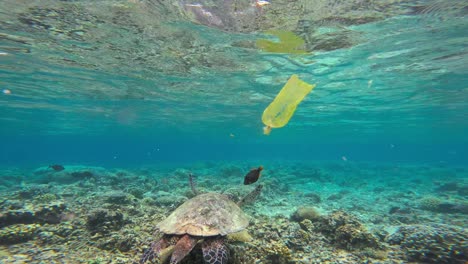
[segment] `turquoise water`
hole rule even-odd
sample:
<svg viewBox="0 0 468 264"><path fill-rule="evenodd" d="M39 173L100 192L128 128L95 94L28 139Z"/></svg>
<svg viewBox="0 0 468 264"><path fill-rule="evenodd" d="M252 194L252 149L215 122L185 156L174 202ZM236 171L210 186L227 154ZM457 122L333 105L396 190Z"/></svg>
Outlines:
<svg viewBox="0 0 468 264"><path fill-rule="evenodd" d="M145 193L172 192L187 199L186 174L193 171L201 180L200 186L208 191L212 181L225 176L224 187L241 188L237 195L245 195L251 186L238 187L245 173L263 163L265 170L258 184L266 184L257 209L251 207L245 212L256 217L265 216L255 227L265 222L294 222L293 212L304 204L317 207L324 217L339 209L357 216L368 229L397 229L406 224L432 225L447 224L448 228L462 228L461 234L466 231L468 143L468 59L467 52L468 26L466 1L331 1L271 1L262 8L248 0L202 1L152 1L148 0L108 1L24 1L0 0L0 164L1 216L16 208L6 206L12 201L22 201L19 209L45 202L36 196L50 193L78 216L72 222L81 235L47 242L41 235L18 241L0 236L0 260L8 262L43 263L44 259L28 259L25 249L32 244L39 245L37 255L64 241L93 240L85 227L90 213L95 208L117 209L118 205L132 223L115 233L129 235L139 225L127 247L103 246L99 240L82 245L105 260L114 259L116 247L128 258L114 263L132 263L148 242L154 227L142 212L136 213L127 207L143 203L143 195L133 202L110 205L89 199L111 191L131 192L124 184L131 181ZM411 256L406 243L392 244L388 236L380 235L382 248L391 253L384 259L346 247L350 255L341 262L333 250L341 248L327 236L331 263L356 263L367 260L371 263L465 263L468 252L450 258L432 248L412 247L441 258ZM269 136L263 135L262 113L293 73L316 87L299 105L286 127L274 129ZM324 263L327 258L310 249L299 249L283 239L292 255L291 260L251 249L247 259L235 259L234 263ZM278 42L270 30L295 33L303 42L301 54L268 51L255 44L260 38ZM406 222L388 214L392 206L422 216ZM156 202L147 204L159 208L154 224L176 207ZM436 207L429 210L418 202L428 197L457 208ZM65 220L55 224L40 220L38 230L47 231L63 228ZM402 200L378 203L380 191L388 197L402 195ZM48 185L48 191L21 196L22 191ZM81 263L95 258L86 255L76 258L70 255L69 263ZM281 241L255 233L253 245L265 240ZM46 166L60 163L66 170L56 173ZM69 175L89 170L95 176L82 178ZM320 204L310 203L309 192L322 197ZM65 254L76 249L71 244L55 251ZM326 199L343 192L347 199ZM20 221L12 224L16 229L30 223ZM200 256L194 255L188 263L200 263ZM140 187L152 180L159 183L154 186ZM360 206L371 206L375 208L360 211ZM3 233L10 226L2 223ZM289 220L276 219L279 214ZM119 170L128 176L120 178ZM374 221L379 214L384 220ZM280 205L290 200L289 206Z"/></svg>

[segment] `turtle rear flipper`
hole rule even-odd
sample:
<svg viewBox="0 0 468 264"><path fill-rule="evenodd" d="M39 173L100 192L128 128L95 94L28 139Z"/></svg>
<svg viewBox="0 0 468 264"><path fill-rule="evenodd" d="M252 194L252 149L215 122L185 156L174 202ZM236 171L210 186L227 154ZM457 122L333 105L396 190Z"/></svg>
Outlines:
<svg viewBox="0 0 468 264"><path fill-rule="evenodd" d="M207 238L202 244L203 257L206 264L227 264L228 262L229 254L229 250L225 244L224 245L224 240L226 240L222 237L218 237L214 238Z"/></svg>
<svg viewBox="0 0 468 264"><path fill-rule="evenodd" d="M170 252L167 251L172 251L174 246L177 241L177 237L163 236L159 241L155 241L151 243L149 248L145 251L143 255L140 259L139 264L143 264L149 261L152 261L157 258L162 259L168 258L167 257L168 252L170 256Z"/></svg>
<svg viewBox="0 0 468 264"><path fill-rule="evenodd" d="M176 264L180 262L184 257L190 253L197 243L198 239L192 236L186 234L182 236L175 246L171 257L170 264Z"/></svg>

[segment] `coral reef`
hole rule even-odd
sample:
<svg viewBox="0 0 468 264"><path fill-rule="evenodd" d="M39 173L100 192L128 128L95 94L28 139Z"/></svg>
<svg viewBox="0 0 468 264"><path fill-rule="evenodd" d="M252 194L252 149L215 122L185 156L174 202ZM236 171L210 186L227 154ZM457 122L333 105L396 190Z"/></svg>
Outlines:
<svg viewBox="0 0 468 264"><path fill-rule="evenodd" d="M90 178L96 176L90 171L85 170L83 171L76 171L69 174L74 178L77 178L79 180Z"/></svg>
<svg viewBox="0 0 468 264"><path fill-rule="evenodd" d="M43 223L56 224L61 221L62 214L66 208L65 204L61 202L57 202L49 204L42 205L35 207L31 207L31 209L10 210L0 213L0 227L2 227L14 224L22 224Z"/></svg>
<svg viewBox="0 0 468 264"><path fill-rule="evenodd" d="M280 264L293 263L291 250L283 243L279 241L272 241L272 242L268 244L262 249L265 253L265 260L273 264Z"/></svg>
<svg viewBox="0 0 468 264"><path fill-rule="evenodd" d="M188 200L188 198L184 196L178 195L163 195L156 198L155 197L154 204L156 205L163 206L167 206L176 207Z"/></svg>
<svg viewBox="0 0 468 264"><path fill-rule="evenodd" d="M145 193L145 189L144 189L140 187L132 187L128 188L127 192L132 195L136 198L138 199L142 199L143 198Z"/></svg>
<svg viewBox="0 0 468 264"><path fill-rule="evenodd" d="M329 215L322 217L320 221L315 225L316 229L315 230L323 233L330 238L332 242L343 248L350 250L366 248L381 248L382 246L379 242L377 237L370 233L354 216L342 211L335 211Z"/></svg>
<svg viewBox="0 0 468 264"><path fill-rule="evenodd" d="M40 184L38 185L30 185L22 187L21 190L17 191L15 196L16 196L21 199L29 199L33 198L37 196L43 195L50 192L50 186L46 184Z"/></svg>
<svg viewBox="0 0 468 264"><path fill-rule="evenodd" d="M321 198L319 194L311 192L307 192L309 193L305 193L304 196L305 198L309 198L310 199L312 203L319 203L321 202Z"/></svg>
<svg viewBox="0 0 468 264"><path fill-rule="evenodd" d="M229 234L227 235L228 241L233 242L248 242L252 240L253 239L251 235L245 230L238 232Z"/></svg>
<svg viewBox="0 0 468 264"><path fill-rule="evenodd" d="M427 210L440 213L453 213L468 214L468 202L464 201L460 202L461 203L456 203L444 201L436 197L430 196L423 198L419 200L419 208L426 210Z"/></svg>
<svg viewBox="0 0 468 264"><path fill-rule="evenodd" d="M439 198L431 196L427 196L429 197L425 197L419 200L419 207L422 209L433 211L437 211L439 207L439 205L443 203L443 201Z"/></svg>
<svg viewBox="0 0 468 264"><path fill-rule="evenodd" d="M395 170L393 166L358 164L312 164L285 163L277 165L264 164L268 173L261 178L264 187L261 195L254 204L243 208L250 217L248 231L228 236L232 264L270 263L343 263L462 263L467 262L466 199L458 194L465 182L456 180L458 190L447 185L450 190L440 192L438 196L432 196L434 178L442 187L446 183L454 182L453 178L442 178L430 168L408 166ZM56 172L47 171L28 182L0 191L0 263L91 263L134 263L150 243L161 235L155 227L179 205L193 195L187 182L187 169L174 168L170 169L144 168L133 170L92 168L67 166L64 171ZM246 167L239 163L211 165L197 164L191 167L202 193L217 191L226 194L236 202L256 187L240 185L244 173L237 170ZM76 171L91 171L95 176L79 180L57 181L53 184L42 184L51 172L56 177L68 176L61 173L71 173ZM200 250L195 249L182 264L202 263ZM329 197L335 194L340 195L337 200L329 200L320 204L320 215L315 208L321 197ZM218 177L221 168L226 168L226 177ZM432 197L436 200L428 199L428 207L423 207L424 199ZM462 176L468 174L468 170L456 172ZM212 175L216 175L214 184Z"/></svg>
<svg viewBox="0 0 468 264"><path fill-rule="evenodd" d="M40 226L39 224L14 224L16 225L11 225L7 227L0 230L0 245L7 245L20 243L25 242L33 238L34 237L37 230Z"/></svg>
<svg viewBox="0 0 468 264"><path fill-rule="evenodd" d="M416 225L411 225L407 226L402 226L394 233L387 237L387 242L394 245L399 245L406 251L407 261L414 261L428 263L438 263L442 264L455 263L466 263L468 256L468 233L465 229L444 225L434 225L430 226Z"/></svg>
<svg viewBox="0 0 468 264"><path fill-rule="evenodd" d="M124 226L128 222L124 219L124 215L120 212L111 211L103 209L96 209L88 214L87 219L86 225L89 231L93 234L99 233L104 234L108 233L112 231L118 230Z"/></svg>
<svg viewBox="0 0 468 264"><path fill-rule="evenodd" d="M131 203L131 197L129 194L122 191L117 191L113 190L115 191L110 191L103 194L102 196L105 202L113 204L126 204Z"/></svg>
<svg viewBox="0 0 468 264"><path fill-rule="evenodd" d="M306 219L311 221L315 221L319 219L321 216L317 209L313 207L299 207L293 214L290 218L294 221L300 222Z"/></svg>
<svg viewBox="0 0 468 264"><path fill-rule="evenodd" d="M35 200L40 203L49 203L53 201L57 200L57 196L55 194L51 193L48 193L40 195L36 197L35 196Z"/></svg>
<svg viewBox="0 0 468 264"><path fill-rule="evenodd" d="M24 207L24 202L20 200L2 200L4 201L0 202L0 208L3 210L16 210L20 209Z"/></svg>

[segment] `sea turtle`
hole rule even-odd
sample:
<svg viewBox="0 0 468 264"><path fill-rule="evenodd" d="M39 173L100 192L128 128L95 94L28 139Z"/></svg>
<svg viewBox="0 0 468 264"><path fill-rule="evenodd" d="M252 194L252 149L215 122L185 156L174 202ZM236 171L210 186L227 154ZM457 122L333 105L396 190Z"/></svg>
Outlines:
<svg viewBox="0 0 468 264"><path fill-rule="evenodd" d="M143 264L158 257L162 262L171 255L170 263L173 264L179 263L195 246L200 241L202 241L203 260L208 264L226 264L229 257L229 251L226 245L224 244L226 235L242 231L248 226L249 222L248 218L240 208L239 206L253 201L259 194L263 185L258 185L255 190L239 201L237 204L226 195L218 193L206 193L197 195L181 205L164 220L159 223L157 227L164 235L160 240L152 243L150 247L141 258L139 263ZM193 191L197 194L192 176L190 174L190 181Z"/></svg>

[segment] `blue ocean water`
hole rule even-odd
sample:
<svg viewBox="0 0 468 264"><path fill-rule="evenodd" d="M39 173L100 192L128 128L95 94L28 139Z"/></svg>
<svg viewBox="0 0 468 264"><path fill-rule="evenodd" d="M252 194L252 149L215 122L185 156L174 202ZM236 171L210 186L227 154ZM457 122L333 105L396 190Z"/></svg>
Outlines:
<svg viewBox="0 0 468 264"><path fill-rule="evenodd" d="M312 192L323 198L319 209L324 215L340 208L359 215L359 206L380 199L378 188L385 186L388 197L408 195L407 200L387 202L405 214L422 214L410 221L390 216L378 222L375 215L387 214L391 208L370 210L369 215L362 213L360 220L366 225L382 225L389 228L407 224L446 224L466 229L467 186L468 146L468 61L467 50L468 26L466 1L300 1L250 1L233 0L225 1L24 1L0 0L0 170L3 176L1 214L8 214L7 200L37 203L35 195L23 197L19 193L36 185L47 184L51 193L86 218L94 207L108 208L101 204L80 207L88 197L98 197L109 190L129 192L124 179L119 183L108 183L106 177L120 169L137 185L155 178L159 187L148 187L143 193L173 192L186 197L184 172L193 171L201 177L201 187L208 188L209 179L227 176L226 186L235 186L251 168L263 164L266 189L258 210L249 213L263 215L268 207L278 206L277 215L282 214L288 218ZM316 87L300 104L287 126L273 130L269 136L263 134L262 113L293 74ZM292 32L303 41L300 54L267 50L258 45L259 39L280 43L274 32ZM461 263L466 260L466 252L452 259L430 248L429 252L441 258L393 257L373 263L408 263ZM306 250L297 250L285 242L293 256L291 260L270 261L252 253L257 259L238 260L234 263L312 263L305 255L325 260ZM14 243L0 235L0 252L6 252L4 261L20 261L22 243L46 242L37 237ZM70 181L68 174L60 181L47 166L55 164L64 165L66 173L89 171L97 177ZM343 192L357 195L348 201L324 203L325 198ZM53 189L56 181L66 188L88 188L89 192L74 190L74 198ZM428 209L417 202L430 196L440 199L441 207ZM89 243L90 250L101 250L99 256L112 258L112 248ZM128 256L138 255L142 241L132 241L131 249L118 248ZM148 220L135 212L134 226ZM359 175L370 184L362 190L355 187L362 184ZM122 209L128 219L132 214L124 203ZM381 238L384 245L404 245ZM287 210L281 207L284 199L292 201ZM175 208L159 204L167 214ZM71 259L70 263L82 263L83 259ZM363 261L366 257L350 250ZM349 257L349 263L357 263L355 258ZM304 167L304 174L294 171ZM169 167L171 172L156 169ZM399 172L386 171L390 166ZM332 181L322 180L329 174ZM265 238L256 234L257 241Z"/></svg>

